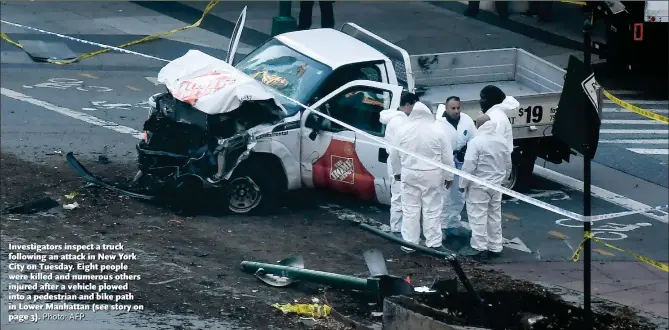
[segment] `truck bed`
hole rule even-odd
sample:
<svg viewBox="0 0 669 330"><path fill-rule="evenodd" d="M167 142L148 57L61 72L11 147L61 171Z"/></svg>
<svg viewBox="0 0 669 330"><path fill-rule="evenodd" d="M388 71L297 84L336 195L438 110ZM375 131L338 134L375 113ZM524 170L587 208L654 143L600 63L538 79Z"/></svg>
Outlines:
<svg viewBox="0 0 669 330"><path fill-rule="evenodd" d="M437 86L430 87L421 98L434 103L443 103L448 96L457 96L464 101L479 101L479 94L482 88L488 85L493 84L502 90L507 94L516 97L528 96L537 94L537 91L516 81L500 81L496 82L486 82Z"/></svg>
<svg viewBox="0 0 669 330"><path fill-rule="evenodd" d="M500 49L432 54L410 55L410 63L416 90L424 93L420 98L435 104L444 103L449 96L458 96L462 101L462 111L475 118L480 114L480 108L478 103L480 90L487 85L495 85L508 95L516 98L527 112L508 114L514 126L514 138L524 138L549 135L550 131L536 128L540 126L552 126L566 72L558 67L521 49L508 48Z"/></svg>

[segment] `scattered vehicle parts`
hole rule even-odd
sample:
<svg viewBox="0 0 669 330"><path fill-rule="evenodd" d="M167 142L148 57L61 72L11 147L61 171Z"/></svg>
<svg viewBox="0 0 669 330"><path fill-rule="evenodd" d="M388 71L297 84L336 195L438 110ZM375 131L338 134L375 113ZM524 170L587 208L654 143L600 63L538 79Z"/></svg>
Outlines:
<svg viewBox="0 0 669 330"><path fill-rule="evenodd" d="M72 152L68 152L66 155L66 159L78 174L91 183L128 196L140 199L147 200L151 200L155 198L155 196L145 195L130 191L117 187L114 185L106 182L90 173L74 156Z"/></svg>
<svg viewBox="0 0 669 330"><path fill-rule="evenodd" d="M66 210L72 210L79 207L79 205L75 200L75 202L68 204L64 204L63 207Z"/></svg>
<svg viewBox="0 0 669 330"><path fill-rule="evenodd" d="M50 197L45 196L38 199L21 204L5 208L2 212L2 214L33 214L38 212L43 211L56 207L60 205L56 200Z"/></svg>
<svg viewBox="0 0 669 330"><path fill-rule="evenodd" d="M374 227L361 223L355 223L361 228L378 236L425 254L431 255L439 258L443 258L447 260L453 268L461 282L462 282L467 291L471 294L477 304L482 304L482 300L474 288L464 272L456 257L457 256L454 252L448 253L442 252L405 241L389 233L386 233Z"/></svg>

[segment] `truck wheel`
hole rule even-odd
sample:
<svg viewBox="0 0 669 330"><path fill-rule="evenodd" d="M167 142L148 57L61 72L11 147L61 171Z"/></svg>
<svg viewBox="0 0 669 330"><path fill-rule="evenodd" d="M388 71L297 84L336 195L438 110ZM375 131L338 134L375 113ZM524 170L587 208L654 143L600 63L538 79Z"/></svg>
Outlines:
<svg viewBox="0 0 669 330"><path fill-rule="evenodd" d="M234 173L226 187L226 196L228 203L228 209L234 213L241 214L262 213L270 210L279 192L279 183L283 181L275 171L266 168L262 169L256 161L250 164L240 164L239 169L239 173Z"/></svg>
<svg viewBox="0 0 669 330"><path fill-rule="evenodd" d="M503 186L509 189L520 192L526 191L530 186L535 162L537 158L535 154L528 152L516 151L512 157L513 163L511 173L508 179Z"/></svg>
<svg viewBox="0 0 669 330"><path fill-rule="evenodd" d="M263 194L261 188L256 182L257 179L250 176L242 176L231 179L227 186L227 191L228 207L230 211L240 214L245 214L250 212L257 208L263 201Z"/></svg>

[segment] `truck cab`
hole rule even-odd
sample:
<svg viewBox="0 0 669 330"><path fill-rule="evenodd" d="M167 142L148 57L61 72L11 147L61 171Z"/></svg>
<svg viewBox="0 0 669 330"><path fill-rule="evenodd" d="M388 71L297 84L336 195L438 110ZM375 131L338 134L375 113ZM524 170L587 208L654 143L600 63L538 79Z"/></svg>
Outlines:
<svg viewBox="0 0 669 330"><path fill-rule="evenodd" d="M247 158L234 169L231 181L239 186L228 190L245 192L252 190L258 191L257 199L239 207L229 206L233 212L245 213L270 200L271 195L301 188L321 188L355 195L360 199L390 204L390 182L387 172L387 155L383 139L386 127L378 121L381 110L398 109L403 89L423 96L427 104L443 102L453 92L462 93L463 111L474 117L479 116L478 93L486 84L506 84L522 105L517 112L507 114L514 128L514 138L518 147L514 152L514 169L519 178L519 170L531 173L536 156L555 162L569 159L569 149L555 146L550 133L565 73L562 69L520 49L507 49L449 53L410 55L403 49L353 23L345 23L341 29L317 29L284 33L270 39L235 64L234 69L258 81L274 93L287 114L277 125L252 132L254 143ZM246 15L244 9L233 34L226 62L232 65ZM357 132L330 121L329 116L361 131ZM518 181L514 180L506 186L512 188ZM314 110L328 116L317 115Z"/></svg>

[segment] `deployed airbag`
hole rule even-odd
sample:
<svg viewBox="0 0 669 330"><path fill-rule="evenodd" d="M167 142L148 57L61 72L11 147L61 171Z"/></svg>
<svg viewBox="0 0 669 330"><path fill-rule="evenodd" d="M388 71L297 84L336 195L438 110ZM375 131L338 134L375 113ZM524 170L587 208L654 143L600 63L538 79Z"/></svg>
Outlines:
<svg viewBox="0 0 669 330"><path fill-rule="evenodd" d="M285 116L285 109L274 98L274 94L268 90L266 86L243 73L227 63L197 50L189 50L186 54L172 61L162 68L158 75L158 82L165 84L170 93L177 99L190 104L195 108L209 115L224 114L238 109L243 101L253 101L272 100Z"/></svg>

